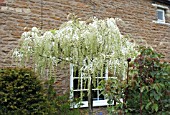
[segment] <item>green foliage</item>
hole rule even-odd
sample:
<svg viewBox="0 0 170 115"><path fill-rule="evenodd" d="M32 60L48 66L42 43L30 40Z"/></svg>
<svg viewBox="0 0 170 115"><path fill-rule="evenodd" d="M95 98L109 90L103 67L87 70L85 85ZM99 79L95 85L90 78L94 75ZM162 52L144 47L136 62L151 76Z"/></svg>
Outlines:
<svg viewBox="0 0 170 115"><path fill-rule="evenodd" d="M49 106L48 113L50 115L81 115L81 113L79 109L80 108L74 109L70 109L70 104L74 102L76 104L78 104L80 101L80 99L75 99L71 102L69 97L69 93L68 93L61 95L57 95L57 94L54 88L54 79L50 79L47 83L47 88L46 92L47 90L46 94L48 95L46 95L48 102L48 108Z"/></svg>
<svg viewBox="0 0 170 115"><path fill-rule="evenodd" d="M54 89L54 80L52 79L47 82L44 84L38 79L34 72L31 71L31 69L25 68L4 68L0 69L0 98L0 114L7 115L29 115L27 114L36 115L79 115L83 112L80 112L78 108L76 109L70 109L70 103L69 94L67 94L59 96ZM80 100L79 99L75 99L72 101L76 104L78 104Z"/></svg>
<svg viewBox="0 0 170 115"><path fill-rule="evenodd" d="M170 90L170 64L165 62L161 62L162 55L155 52L151 49L142 47L140 50L140 54L129 66L129 82L123 81L112 79L114 80L109 80L105 83L101 83L104 90L103 92L107 97L111 103L116 100L116 105L114 106L109 106L108 110L109 110L110 114L116 114L124 112L124 113L129 114L139 114L140 112L140 106L142 109L142 113L145 114L159 115L160 114L169 114L170 106L169 102L170 102L169 98L170 96L169 92ZM124 102L119 100L123 99L125 101ZM140 98L140 94L142 95ZM114 109L114 113L113 112Z"/></svg>
<svg viewBox="0 0 170 115"><path fill-rule="evenodd" d="M108 104L109 104L107 108L108 112L108 113L112 115L112 114L116 115L119 114L123 114L123 109L124 105L123 100L125 97L125 95L124 94L127 86L125 81L124 80L116 79L109 79L106 81L104 80L100 82L100 86L102 90L103 88L102 95L103 93L108 100Z"/></svg>
<svg viewBox="0 0 170 115"><path fill-rule="evenodd" d="M44 97L43 89L41 83L38 79L34 72L33 73L30 69L22 68L1 68L0 71L0 114L6 115L15 114L24 114L22 115L29 114L43 114L46 108L47 107L43 106L46 101Z"/></svg>
<svg viewBox="0 0 170 115"><path fill-rule="evenodd" d="M170 73L169 69L170 65L169 64L165 62L161 62L160 59L164 56L155 52L151 49L142 47L140 50L141 54L134 60L133 68L132 66L131 71L133 73L135 73L131 82L129 85L128 91L129 93L129 97L127 101L127 108L130 108L136 110L136 112L139 111L139 106L135 106L139 104L141 100L142 102L142 112L146 114L168 114L168 112L170 108L169 99L170 95L167 94L168 91L169 93L170 87ZM138 95L140 94L141 92L142 96L142 101ZM135 100L134 101L134 96L137 99ZM141 86L139 85L140 83L141 85ZM136 84L133 83L135 82ZM141 90L136 90L139 89Z"/></svg>

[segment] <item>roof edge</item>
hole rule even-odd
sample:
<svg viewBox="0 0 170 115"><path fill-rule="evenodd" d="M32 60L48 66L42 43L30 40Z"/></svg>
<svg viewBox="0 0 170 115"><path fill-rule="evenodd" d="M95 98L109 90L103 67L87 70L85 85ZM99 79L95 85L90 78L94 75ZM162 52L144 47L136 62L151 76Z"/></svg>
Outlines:
<svg viewBox="0 0 170 115"><path fill-rule="evenodd" d="M162 3L168 5L170 5L170 0L154 0L154 1Z"/></svg>

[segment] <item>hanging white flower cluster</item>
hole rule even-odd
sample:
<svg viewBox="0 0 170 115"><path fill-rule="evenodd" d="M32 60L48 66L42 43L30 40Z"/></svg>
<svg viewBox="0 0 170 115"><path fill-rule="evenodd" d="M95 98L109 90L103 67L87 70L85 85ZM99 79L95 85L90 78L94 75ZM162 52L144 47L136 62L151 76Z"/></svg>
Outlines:
<svg viewBox="0 0 170 115"><path fill-rule="evenodd" d="M118 19L108 18L104 20L100 20L96 18L92 18L90 24L85 21L80 21L77 19L71 20L65 23L57 30L52 30L43 32L35 27L33 27L31 31L23 33L21 37L22 39L21 47L14 52L14 56L20 58L20 60L28 61L31 56L31 60L35 63L37 69L41 69L50 68L57 65L60 61L66 61L80 66L81 71L88 74L92 74L96 72L95 71L103 69L104 65L108 67L110 71L114 71L114 73L118 74L122 77L125 77L126 74L127 62L126 63L127 58L134 58L138 53L135 49L135 44L130 42L129 42L128 38L121 35L116 23Z"/></svg>

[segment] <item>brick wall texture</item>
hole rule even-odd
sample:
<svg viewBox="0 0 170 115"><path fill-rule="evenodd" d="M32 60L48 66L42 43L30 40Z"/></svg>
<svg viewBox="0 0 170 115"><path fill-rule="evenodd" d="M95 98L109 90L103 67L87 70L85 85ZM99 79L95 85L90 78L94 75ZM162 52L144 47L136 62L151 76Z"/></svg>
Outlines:
<svg viewBox="0 0 170 115"><path fill-rule="evenodd" d="M165 54L165 60L170 62L170 24L160 24L153 22L157 20L156 11L156 7L152 5L155 2L152 0L0 0L0 66L9 66L12 64L9 52L17 46L21 35L24 31L29 29L35 26L41 28L45 30L52 29L57 29L63 22L67 21L67 15L70 13L74 13L84 21L90 17L95 16L98 18L102 19L110 17L115 18L115 17L120 18L126 23L122 26L120 26L121 31L123 34L127 34L131 37L135 39L137 43L141 45L141 44L151 46L157 51ZM56 84L62 87L58 88L64 91L69 87L69 66L64 69L58 70L58 76L61 76ZM166 11L166 22L170 23L170 6L164 4L156 3L162 5L169 7Z"/></svg>
<svg viewBox="0 0 170 115"><path fill-rule="evenodd" d="M165 60L170 61L170 25L166 24L158 24L152 21L156 20L156 7L152 5L153 1L151 0L0 0L0 66L8 66L11 64L11 60L9 54L10 51L17 46L21 33L35 26L46 30L51 29L57 29L63 22L67 21L67 15L70 13L75 13L77 16L82 18L82 20L86 20L90 17L95 16L101 19L108 18L106 17L121 18L126 24L120 27L123 34L127 34L136 40L138 44L148 45L153 47L157 51L165 54ZM170 10L166 10L166 22L170 22ZM165 6L170 7L165 4L161 4Z"/></svg>

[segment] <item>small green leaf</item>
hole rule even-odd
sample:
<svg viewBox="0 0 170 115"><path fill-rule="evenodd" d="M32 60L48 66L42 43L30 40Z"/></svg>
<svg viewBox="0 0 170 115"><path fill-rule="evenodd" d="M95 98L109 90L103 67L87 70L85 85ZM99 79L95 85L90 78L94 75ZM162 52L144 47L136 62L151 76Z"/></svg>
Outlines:
<svg viewBox="0 0 170 115"><path fill-rule="evenodd" d="M5 102L7 102L7 98L5 98Z"/></svg>
<svg viewBox="0 0 170 115"><path fill-rule="evenodd" d="M149 102L145 107L146 110L148 110L150 105L153 103Z"/></svg>
<svg viewBox="0 0 170 115"><path fill-rule="evenodd" d="M161 98L160 97L159 95L154 95L154 97L157 101Z"/></svg>
<svg viewBox="0 0 170 115"><path fill-rule="evenodd" d="M109 104L112 104L113 102L114 101L110 99L106 102Z"/></svg>
<svg viewBox="0 0 170 115"><path fill-rule="evenodd" d="M166 104L165 107L167 107L165 108L170 107L170 104Z"/></svg>
<svg viewBox="0 0 170 115"><path fill-rule="evenodd" d="M144 105L142 105L141 109L142 108L143 111Z"/></svg>
<svg viewBox="0 0 170 115"><path fill-rule="evenodd" d="M157 113L158 109L158 105L157 104L153 104L152 109L153 111L154 109Z"/></svg>
<svg viewBox="0 0 170 115"><path fill-rule="evenodd" d="M143 86L140 91L143 92L145 90L145 86Z"/></svg>
<svg viewBox="0 0 170 115"><path fill-rule="evenodd" d="M103 88L100 86L96 87L100 90Z"/></svg>
<svg viewBox="0 0 170 115"><path fill-rule="evenodd" d="M158 92L159 92L159 89L157 85L154 85L154 89Z"/></svg>

